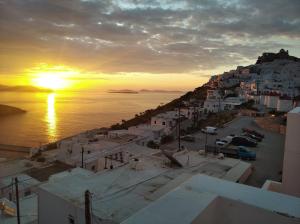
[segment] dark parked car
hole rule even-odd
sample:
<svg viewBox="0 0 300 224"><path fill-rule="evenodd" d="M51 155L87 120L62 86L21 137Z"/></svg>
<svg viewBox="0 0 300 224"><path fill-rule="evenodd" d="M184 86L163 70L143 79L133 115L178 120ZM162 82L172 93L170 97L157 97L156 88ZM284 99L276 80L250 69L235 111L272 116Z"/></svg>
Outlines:
<svg viewBox="0 0 300 224"><path fill-rule="evenodd" d="M259 132L252 129L246 128L241 129L244 131L242 132L244 132L255 135L256 136L262 138L264 138L264 135Z"/></svg>
<svg viewBox="0 0 300 224"><path fill-rule="evenodd" d="M242 159L252 160L256 160L256 153L250 150L243 146L238 146L237 150L238 152L238 157Z"/></svg>
<svg viewBox="0 0 300 224"><path fill-rule="evenodd" d="M247 133L242 134L247 137L256 141L261 142L262 140L263 139L253 134Z"/></svg>
<svg viewBox="0 0 300 224"><path fill-rule="evenodd" d="M256 142L253 140L251 140L248 138L240 136L236 137L235 136L232 140L231 144L237 146L242 146L255 147L257 146L257 142Z"/></svg>

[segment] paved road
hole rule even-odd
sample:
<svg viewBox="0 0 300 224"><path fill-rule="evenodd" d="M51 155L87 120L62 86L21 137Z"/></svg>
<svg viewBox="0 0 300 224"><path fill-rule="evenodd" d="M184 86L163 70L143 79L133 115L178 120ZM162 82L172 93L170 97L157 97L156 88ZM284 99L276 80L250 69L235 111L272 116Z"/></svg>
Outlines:
<svg viewBox="0 0 300 224"><path fill-rule="evenodd" d="M218 129L218 134L216 135L207 135L207 144L210 145L214 145L216 140L216 139L225 137L230 134L240 134L243 127L247 127L251 125L253 122L253 118L247 117L239 117L235 119L229 124L224 128ZM192 150L199 150L204 149L205 145L206 134L205 134L201 132L196 133L192 135L196 138L196 142L191 142L181 141L181 145L185 146L187 149ZM174 149L178 149L178 145L177 141L175 141L165 146Z"/></svg>
<svg viewBox="0 0 300 224"><path fill-rule="evenodd" d="M284 135L279 134L274 132L267 131L259 128L255 123L253 118L249 117L238 117L229 124L224 128L218 130L218 135L207 135L207 145L214 145L216 139L225 137L230 134L236 134L238 135L242 133L241 129L245 127L251 128L263 133L265 137L262 142L259 143L257 147L251 149L257 153L257 160L252 162L253 166L253 173L246 182L246 184L257 187L261 187L265 181L265 180L269 179L277 181L280 181L281 179L280 171L282 170L283 154L284 144ZM186 148L190 150L197 150L204 149L205 143L205 134L199 132L192 135L196 137L196 142L193 143L189 142L181 141ZM177 141L175 141L165 146L168 148L171 148L175 150L179 147Z"/></svg>

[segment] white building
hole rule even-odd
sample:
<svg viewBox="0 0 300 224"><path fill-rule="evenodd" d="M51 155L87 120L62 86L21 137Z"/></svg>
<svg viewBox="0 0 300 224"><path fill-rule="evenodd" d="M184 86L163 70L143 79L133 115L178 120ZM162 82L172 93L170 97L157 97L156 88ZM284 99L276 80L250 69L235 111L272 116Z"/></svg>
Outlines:
<svg viewBox="0 0 300 224"><path fill-rule="evenodd" d="M35 190L40 183L41 182L31 177L26 174L19 174L17 175L9 176L0 179L0 198L4 197L10 200L15 200L15 192L14 185L16 176L17 177L19 182L19 197L25 197L31 195Z"/></svg>
<svg viewBox="0 0 300 224"><path fill-rule="evenodd" d="M130 142L110 149L95 152L90 154L84 155L83 160L83 168L94 172L98 172L107 169L114 169L118 167L123 166L129 163L132 158L144 155L150 155L158 152L156 150L143 146L139 145L133 142ZM81 164L81 158L80 160L77 166L78 168Z"/></svg>
<svg viewBox="0 0 300 224"><path fill-rule="evenodd" d="M204 110L204 112L212 112L214 113L219 112L223 110L222 107L221 103L222 99L220 92L217 90L207 90L207 96L203 106Z"/></svg>
<svg viewBox="0 0 300 224"><path fill-rule="evenodd" d="M241 97L228 97L224 99L221 96L218 90L208 90L207 93L207 99L205 100L203 108L205 109L203 111L216 113L225 110L231 110L240 105L244 102L244 99Z"/></svg>
<svg viewBox="0 0 300 224"><path fill-rule="evenodd" d="M159 143L161 139L161 138L164 134L164 127L157 125L158 126L154 125L142 124L143 125L133 126L128 128L128 133L131 134L142 137L141 140L137 141L136 142L144 146L145 145L150 141L155 141L153 142Z"/></svg>
<svg viewBox="0 0 300 224"><path fill-rule="evenodd" d="M162 113L152 117L151 120L151 126L163 128L164 129L164 133L167 135L171 134L173 130L176 126L178 118L179 117L178 112L174 111L167 111L169 112Z"/></svg>
<svg viewBox="0 0 300 224"><path fill-rule="evenodd" d="M181 184L175 189L171 191L127 219L121 224L136 224L140 223L147 224L170 224L174 223L187 224L191 223L196 224L238 224L242 223L246 224L261 223L284 224L298 223L300 218L300 199L298 198L276 193L245 185L235 183L204 175L196 175Z"/></svg>
<svg viewBox="0 0 300 224"><path fill-rule="evenodd" d="M282 182L283 186L283 192L289 194L300 197L300 180L299 176L300 164L300 140L299 136L300 130L300 107L297 107L289 112L287 116L287 126L285 144L284 160L283 167L283 178Z"/></svg>
<svg viewBox="0 0 300 224"><path fill-rule="evenodd" d="M293 101L290 97L284 96L283 96L279 98L277 105L277 111L282 112L287 112L293 109Z"/></svg>
<svg viewBox="0 0 300 224"><path fill-rule="evenodd" d="M299 136L300 130L300 106L290 111L287 115L287 125L285 143L284 157L283 166L283 172L282 183L277 182L269 180L264 184L263 188L273 191L287 194L295 196L300 198L300 180L299 176L300 164L300 140Z"/></svg>
<svg viewBox="0 0 300 224"><path fill-rule="evenodd" d="M186 106L181 108L180 107L180 111L181 117L185 117L186 118L192 120L202 115L203 109L202 107L198 106ZM177 108L175 110L178 114L178 108Z"/></svg>
<svg viewBox="0 0 300 224"><path fill-rule="evenodd" d="M270 93L271 94L267 95L267 99L266 106L269 108L273 109L277 109L278 102L279 100L279 96L278 94Z"/></svg>
<svg viewBox="0 0 300 224"><path fill-rule="evenodd" d="M91 202L92 204L92 216L93 224L102 223L121 223L133 215L174 189L197 173L204 172L235 182L242 181L249 176L250 164L238 160L226 158L222 161L215 158L205 158L201 156L196 152L191 152L182 154L175 158L183 165L183 168L172 169L167 166L169 160L155 156L156 154L133 157L130 163L109 171L94 173L78 168L75 169L70 172L65 172L51 177L48 183L41 185L39 189L38 210L38 222L42 224L63 223L84 223L84 191L89 190L92 194ZM209 167L205 161L210 162Z"/></svg>
<svg viewBox="0 0 300 224"><path fill-rule="evenodd" d="M81 166L82 158L82 151L83 153L83 157L84 157L95 152L109 150L121 145L121 144L117 142L109 141L109 139L102 139L98 141L91 143L72 143L68 144L65 142L66 143L60 145L60 147L56 152L55 159L70 165L77 166Z"/></svg>

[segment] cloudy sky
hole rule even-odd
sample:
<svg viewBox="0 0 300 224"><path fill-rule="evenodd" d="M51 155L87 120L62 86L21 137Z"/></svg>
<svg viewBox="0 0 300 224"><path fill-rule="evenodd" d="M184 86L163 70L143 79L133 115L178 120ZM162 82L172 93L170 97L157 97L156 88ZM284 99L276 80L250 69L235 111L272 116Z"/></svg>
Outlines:
<svg viewBox="0 0 300 224"><path fill-rule="evenodd" d="M300 57L300 0L188 0L184 1L170 0L114 0L108 1L80 0L0 0L0 83L13 83L22 84L27 82L28 72L33 70L42 64L46 64L50 67L61 66L78 71L77 75L69 78L79 82L89 81L109 88L138 87L181 89L185 90L199 86L208 79L209 75L219 73L237 66L250 64L255 62L258 55L266 51L277 51L281 48L288 49L291 55Z"/></svg>

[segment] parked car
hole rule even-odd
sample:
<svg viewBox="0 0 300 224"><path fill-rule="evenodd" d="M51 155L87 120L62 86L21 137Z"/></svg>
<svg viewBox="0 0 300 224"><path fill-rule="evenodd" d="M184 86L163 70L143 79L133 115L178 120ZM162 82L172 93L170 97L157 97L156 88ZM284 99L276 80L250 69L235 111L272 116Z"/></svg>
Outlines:
<svg viewBox="0 0 300 224"><path fill-rule="evenodd" d="M211 134L212 135L216 135L217 133L217 128L216 127L212 127L208 126L200 130L204 133Z"/></svg>
<svg viewBox="0 0 300 224"><path fill-rule="evenodd" d="M232 139L237 136L235 135L229 135L224 138L225 139L230 143L231 143Z"/></svg>
<svg viewBox="0 0 300 224"><path fill-rule="evenodd" d="M238 146L237 148L219 147L213 148L215 147L209 147L205 150L207 150L207 152L218 153L222 153L226 156L236 158L251 160L255 160L256 158L256 153L247 149L246 147L242 146Z"/></svg>
<svg viewBox="0 0 300 224"><path fill-rule="evenodd" d="M195 137L190 135L184 135L186 136L181 136L181 140L189 142L195 142Z"/></svg>
<svg viewBox="0 0 300 224"><path fill-rule="evenodd" d="M244 133L243 135L252 139L256 141L261 142L262 140L263 139L253 134L247 133L248 132Z"/></svg>
<svg viewBox="0 0 300 224"><path fill-rule="evenodd" d="M238 146L242 146L255 147L257 146L257 142L253 140L251 140L248 138L241 136L236 136L238 137L234 137L231 142L232 145Z"/></svg>
<svg viewBox="0 0 300 224"><path fill-rule="evenodd" d="M256 160L256 153L250 150L243 146L238 146L237 150L238 152L238 157L242 159Z"/></svg>
<svg viewBox="0 0 300 224"><path fill-rule="evenodd" d="M259 132L252 129L246 128L241 129L243 130L243 132L249 133L261 138L264 138L264 135Z"/></svg>
<svg viewBox="0 0 300 224"><path fill-rule="evenodd" d="M226 140L222 139L224 140L217 139L219 140L216 140L215 144L220 147L224 147L228 145L230 142Z"/></svg>

